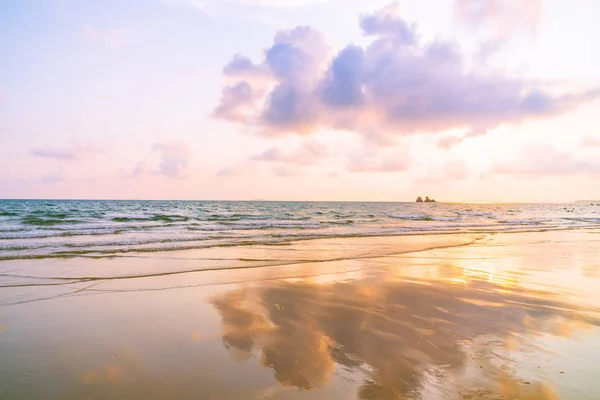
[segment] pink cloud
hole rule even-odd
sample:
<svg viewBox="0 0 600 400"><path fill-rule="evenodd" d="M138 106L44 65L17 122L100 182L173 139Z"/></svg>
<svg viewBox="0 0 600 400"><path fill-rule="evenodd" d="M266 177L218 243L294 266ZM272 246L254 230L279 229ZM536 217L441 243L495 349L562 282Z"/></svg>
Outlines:
<svg viewBox="0 0 600 400"><path fill-rule="evenodd" d="M461 22L475 29L490 29L493 36L497 39L503 40L510 36L517 31L526 31L532 34L535 34L542 12L542 0L521 0L517 1L509 0L455 0L454 5L454 12L457 19Z"/></svg>
<svg viewBox="0 0 600 400"><path fill-rule="evenodd" d="M269 68L264 64L254 64L250 58L237 53L230 62L224 67L223 72L224 76L229 76L233 78L244 79L248 79L254 81L261 80L270 81L272 76Z"/></svg>
<svg viewBox="0 0 600 400"><path fill-rule="evenodd" d="M518 33L525 33L535 37L542 14L542 0L522 0L518 1L506 0L454 0L454 13L456 21L478 34L483 34L485 39L480 43L479 48L474 57L476 61L484 64L490 56L498 52L513 37Z"/></svg>
<svg viewBox="0 0 600 400"><path fill-rule="evenodd" d="M104 149L93 142L81 143L73 140L69 145L60 147L53 146L45 147L38 147L30 150L30 154L36 157L48 158L52 158L60 160L70 161L82 159L86 154L103 153Z"/></svg>
<svg viewBox="0 0 600 400"><path fill-rule="evenodd" d="M290 150L284 150L274 147L268 149L262 153L251 158L251 160L260 161L287 163L301 165L311 165L321 160L329 155L329 149L315 141L308 141L295 148Z"/></svg>
<svg viewBox="0 0 600 400"><path fill-rule="evenodd" d="M299 176L298 170L285 165L276 165L271 168L271 171L275 176L280 177L288 177Z"/></svg>
<svg viewBox="0 0 600 400"><path fill-rule="evenodd" d="M259 154L250 157L242 163L234 166L223 168L217 172L216 176L223 177L243 176L252 172L256 173L261 167L261 163L267 164L267 170L271 172L276 176L297 176L300 168L313 165L330 156L330 150L322 144L314 140L305 140L295 147L291 148L271 147Z"/></svg>
<svg viewBox="0 0 600 400"><path fill-rule="evenodd" d="M152 173L146 162L141 161L136 164L132 171L120 170L121 175L122 174L128 178L138 178L146 174Z"/></svg>
<svg viewBox="0 0 600 400"><path fill-rule="evenodd" d="M216 176L222 177L237 176L239 175L241 171L240 168L232 167L227 167L223 168L217 172Z"/></svg>
<svg viewBox="0 0 600 400"><path fill-rule="evenodd" d="M33 148L30 153L35 156L38 157L54 158L62 160L73 160L77 159L78 155L73 149L69 148Z"/></svg>
<svg viewBox="0 0 600 400"><path fill-rule="evenodd" d="M141 161L137 163L133 169L129 171L121 170L122 176L128 178L138 178L147 175L161 175L173 179L182 179L187 177L187 171L191 155L191 151L187 143L178 141L173 142L159 142L155 143L151 146L151 150L159 155L158 165L154 166L149 161Z"/></svg>
<svg viewBox="0 0 600 400"><path fill-rule="evenodd" d="M366 147L350 155L346 161L346 169L350 172L378 172L387 173L402 172L407 170L413 165L413 159L408 150L401 148L393 148L383 152L378 151L373 147Z"/></svg>
<svg viewBox="0 0 600 400"><path fill-rule="evenodd" d="M219 105L213 112L214 117L238 123L247 123L251 119L257 108L257 103L261 97L260 92L256 91L248 82L242 81L233 85L226 87L223 89Z"/></svg>
<svg viewBox="0 0 600 400"><path fill-rule="evenodd" d="M187 144L182 142L172 142L170 143L157 143L153 144L152 149L160 154L160 161L157 170L153 172L174 179L181 179L186 177L186 173L190 158L191 152Z"/></svg>
<svg viewBox="0 0 600 400"><path fill-rule="evenodd" d="M415 25L404 21L394 7L386 7L378 12L360 17L360 25L365 35L375 39L365 47L351 45L332 55L323 36L309 27L301 27L276 33L273 45L266 50L258 64L238 54L224 70L229 80L239 75L239 82L225 88L214 115L267 135L292 133L309 134L322 129L359 131L366 139L385 143L385 136L439 132L457 128L471 131L466 136L481 134L504 123L516 123L527 119L551 117L568 111L580 104L600 97L600 89L593 89L578 93L555 93L549 84L508 75L502 72L479 71L475 68L467 69L465 57L456 43L440 40L429 43L420 43ZM251 76L269 74L274 84L267 90ZM441 140L442 147L452 145L451 139Z"/></svg>

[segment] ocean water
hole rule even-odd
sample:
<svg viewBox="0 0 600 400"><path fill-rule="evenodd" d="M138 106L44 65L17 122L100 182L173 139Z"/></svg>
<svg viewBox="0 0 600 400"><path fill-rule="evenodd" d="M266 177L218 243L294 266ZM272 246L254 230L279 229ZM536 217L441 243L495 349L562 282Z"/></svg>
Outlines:
<svg viewBox="0 0 600 400"><path fill-rule="evenodd" d="M86 256L96 257L107 256L114 257L131 253L190 249L220 246L242 246L252 244L278 244L315 238L470 233L514 232L575 229L600 229L600 205L585 203L555 204L460 204L438 203L347 203L325 202L239 202L217 201L95 201L73 200L0 200L0 260Z"/></svg>

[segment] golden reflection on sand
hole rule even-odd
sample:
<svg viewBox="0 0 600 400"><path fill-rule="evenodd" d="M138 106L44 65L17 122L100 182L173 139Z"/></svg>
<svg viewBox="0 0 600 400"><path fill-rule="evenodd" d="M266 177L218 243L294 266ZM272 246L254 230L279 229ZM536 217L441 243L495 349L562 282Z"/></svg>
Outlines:
<svg viewBox="0 0 600 400"><path fill-rule="evenodd" d="M430 279L401 280L397 273L387 270L354 281L317 283L310 280L279 281L261 286L241 288L217 296L211 301L222 317L223 344L240 361L256 356L262 366L270 369L281 384L307 390L328 385L337 368L345 370L361 383L358 392L359 399L379 400L384 399L420 398L428 393L445 393L448 398L481 399L504 398L550 400L558 398L550 383L530 381L519 378L519 371L512 356L520 352L536 351L535 337L543 335L570 337L574 331L588 330L600 324L597 318L574 305L561 302L559 296L547 291L520 288L516 279L495 276L485 269L461 268L445 265L436 273L429 272Z"/></svg>
<svg viewBox="0 0 600 400"><path fill-rule="evenodd" d="M105 367L98 370L85 373L81 379L83 383L88 384L95 383L116 382L118 379L118 374L119 374L117 366L111 365L106 367Z"/></svg>
<svg viewBox="0 0 600 400"><path fill-rule="evenodd" d="M223 337L223 343L237 360L250 359L254 345L261 344L262 349L260 361L262 365L273 369L277 379L281 384L306 389L326 384L334 368L334 362L329 351L331 344L329 338L313 326L309 330L304 324L312 324L311 320L301 319L296 320L287 318L272 321L266 318L268 311L261 306L260 299L253 299L244 291L228 293L221 298L215 299L214 304L225 320L234 322L224 326ZM285 312L284 306L276 302L271 305L276 312Z"/></svg>
<svg viewBox="0 0 600 400"><path fill-rule="evenodd" d="M499 378L498 389L498 393L502 398L507 399L532 400L558 400L559 397L548 384L536 382L532 383L525 381L512 379L507 375Z"/></svg>
<svg viewBox="0 0 600 400"><path fill-rule="evenodd" d="M108 384L117 384L126 380L130 377L132 373L138 373L143 364L141 357L135 351L127 349L120 349L115 353L112 361L106 365L101 365L94 369L86 371L81 375L80 380L84 385L100 386Z"/></svg>
<svg viewBox="0 0 600 400"><path fill-rule="evenodd" d="M202 341L203 338L200 332L195 330L192 336L194 341Z"/></svg>

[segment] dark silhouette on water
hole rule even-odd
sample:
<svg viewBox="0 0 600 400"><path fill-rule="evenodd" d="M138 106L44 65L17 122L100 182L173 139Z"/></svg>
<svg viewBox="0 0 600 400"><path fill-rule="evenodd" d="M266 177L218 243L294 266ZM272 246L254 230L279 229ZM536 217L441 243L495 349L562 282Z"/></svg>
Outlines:
<svg viewBox="0 0 600 400"><path fill-rule="evenodd" d="M433 199L430 199L427 195L425 198L425 200L424 200L419 196L416 201L417 202L437 202Z"/></svg>

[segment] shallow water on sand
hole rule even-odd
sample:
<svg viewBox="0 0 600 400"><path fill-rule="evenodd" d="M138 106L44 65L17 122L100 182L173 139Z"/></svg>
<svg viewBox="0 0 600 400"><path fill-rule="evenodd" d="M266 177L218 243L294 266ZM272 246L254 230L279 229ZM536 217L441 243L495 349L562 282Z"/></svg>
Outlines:
<svg viewBox="0 0 600 400"><path fill-rule="evenodd" d="M560 231L537 233L443 235L411 237L335 238L267 246L263 245L144 254L136 256L94 259L84 258L3 261L0 267L0 399L423 399L597 399L600 392L600 292L600 235L594 231Z"/></svg>

